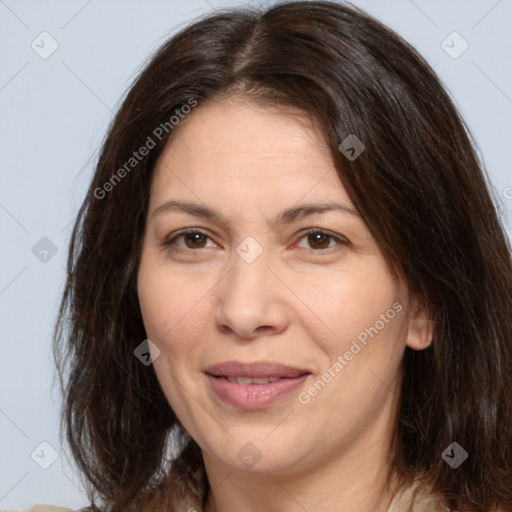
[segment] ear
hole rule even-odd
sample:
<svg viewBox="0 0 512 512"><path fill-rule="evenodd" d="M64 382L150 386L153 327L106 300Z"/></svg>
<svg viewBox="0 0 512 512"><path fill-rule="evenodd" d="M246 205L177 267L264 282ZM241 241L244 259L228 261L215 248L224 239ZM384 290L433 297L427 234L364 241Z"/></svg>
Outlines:
<svg viewBox="0 0 512 512"><path fill-rule="evenodd" d="M431 345L432 341L435 324L435 320L434 320L422 301L414 297L411 297L408 328L406 345L413 350L422 350Z"/></svg>

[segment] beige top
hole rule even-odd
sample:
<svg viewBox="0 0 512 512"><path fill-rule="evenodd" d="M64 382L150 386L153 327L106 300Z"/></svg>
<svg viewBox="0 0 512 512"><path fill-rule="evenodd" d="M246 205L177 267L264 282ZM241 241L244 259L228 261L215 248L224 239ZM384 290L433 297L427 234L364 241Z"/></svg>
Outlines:
<svg viewBox="0 0 512 512"><path fill-rule="evenodd" d="M413 488L410 487L402 493L398 493L393 499L387 512L450 512L450 510L438 501L425 494L418 494L413 502L412 499L412 492ZM26 512L73 512L71 509L47 505L35 505L27 510ZM1 511L4 512L17 512L12 510ZM201 509L197 509L197 512L205 512ZM187 510L186 508L182 510Z"/></svg>

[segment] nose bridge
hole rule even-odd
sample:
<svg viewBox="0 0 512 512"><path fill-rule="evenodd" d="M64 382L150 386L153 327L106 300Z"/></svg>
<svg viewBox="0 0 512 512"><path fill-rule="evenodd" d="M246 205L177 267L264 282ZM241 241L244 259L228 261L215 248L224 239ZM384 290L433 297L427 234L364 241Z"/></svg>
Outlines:
<svg viewBox="0 0 512 512"><path fill-rule="evenodd" d="M249 338L255 336L258 329L265 327L265 330L284 330L287 320L286 310L280 296L277 284L272 279L272 274L267 267L269 263L269 254L259 243L256 247L255 241L246 239L237 247L236 252L233 256L233 265L231 270L222 282L218 292L219 294L216 312L216 320L218 327L224 330L228 329L236 333L240 336Z"/></svg>
<svg viewBox="0 0 512 512"><path fill-rule="evenodd" d="M255 307L262 304L270 298L268 286L266 286L270 272L267 267L268 263L268 254L262 254L255 258L246 259L238 254L233 255L233 263L232 270L224 281L223 294L223 302L227 303L234 299L242 308L251 303Z"/></svg>

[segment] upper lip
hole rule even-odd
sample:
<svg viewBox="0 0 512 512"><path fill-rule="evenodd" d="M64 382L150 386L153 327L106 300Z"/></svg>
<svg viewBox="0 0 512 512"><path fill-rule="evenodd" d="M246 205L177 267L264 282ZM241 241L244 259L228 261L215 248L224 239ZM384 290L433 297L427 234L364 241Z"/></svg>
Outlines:
<svg viewBox="0 0 512 512"><path fill-rule="evenodd" d="M246 362L228 361L207 367L204 372L213 376L220 377L235 377L262 378L266 377L271 378L293 378L312 373L307 370L289 366L274 362Z"/></svg>

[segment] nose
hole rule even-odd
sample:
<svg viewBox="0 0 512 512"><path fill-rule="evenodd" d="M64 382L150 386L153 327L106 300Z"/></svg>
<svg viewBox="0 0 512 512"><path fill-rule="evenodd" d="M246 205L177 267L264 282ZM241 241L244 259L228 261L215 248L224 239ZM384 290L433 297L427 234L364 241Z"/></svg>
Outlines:
<svg viewBox="0 0 512 512"><path fill-rule="evenodd" d="M289 311L286 306L283 286L267 266L266 258L262 255L254 262L248 263L236 255L233 268L222 281L217 289L217 300L215 312L215 320L217 328L224 333L248 340L254 339L260 336L268 336L281 333L286 330L289 323Z"/></svg>

